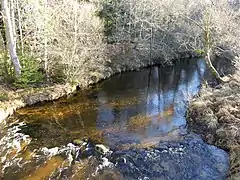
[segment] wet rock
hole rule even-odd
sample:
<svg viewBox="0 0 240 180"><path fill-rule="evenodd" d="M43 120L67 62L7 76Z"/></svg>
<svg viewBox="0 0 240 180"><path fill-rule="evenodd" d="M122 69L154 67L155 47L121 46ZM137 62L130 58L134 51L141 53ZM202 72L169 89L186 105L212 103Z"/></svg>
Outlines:
<svg viewBox="0 0 240 180"><path fill-rule="evenodd" d="M96 151L102 155L103 155L107 154L110 150L108 147L102 144L96 144L95 147L95 151Z"/></svg>
<svg viewBox="0 0 240 180"><path fill-rule="evenodd" d="M227 153L222 150L210 145L205 144L202 140L193 138L188 136L185 140L178 142L167 142L161 143L156 147L152 149L136 149L134 148L127 150L119 152L115 152L111 155L115 158L116 162L115 162L117 170L123 174L125 179L158 179L162 177L164 179L172 179L176 180L195 179L202 180L225 179L227 175L229 165Z"/></svg>
<svg viewBox="0 0 240 180"><path fill-rule="evenodd" d="M78 161L82 159L87 158L91 156L97 156L95 157L107 155L110 151L110 148L102 144L98 144L94 143L91 139L86 138L82 140L81 139L77 139L73 140L74 145L78 146L78 152L77 159Z"/></svg>
<svg viewBox="0 0 240 180"><path fill-rule="evenodd" d="M74 141L73 139L73 144L81 146L84 142L83 140L79 139L75 139Z"/></svg>

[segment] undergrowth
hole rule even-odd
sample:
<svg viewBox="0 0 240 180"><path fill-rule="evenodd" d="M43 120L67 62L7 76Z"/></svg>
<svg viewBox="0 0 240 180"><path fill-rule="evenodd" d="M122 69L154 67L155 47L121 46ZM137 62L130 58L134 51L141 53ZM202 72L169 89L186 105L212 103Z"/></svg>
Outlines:
<svg viewBox="0 0 240 180"><path fill-rule="evenodd" d="M3 51L0 55L0 72L1 78L2 76L1 82L13 88L18 88L16 89L22 88L26 88L34 86L38 86L46 80L46 76L44 71L43 71L41 67L41 63L37 60L37 58L27 55L19 55L20 62L22 67L22 73L20 77L18 78L15 77L14 69L7 53Z"/></svg>

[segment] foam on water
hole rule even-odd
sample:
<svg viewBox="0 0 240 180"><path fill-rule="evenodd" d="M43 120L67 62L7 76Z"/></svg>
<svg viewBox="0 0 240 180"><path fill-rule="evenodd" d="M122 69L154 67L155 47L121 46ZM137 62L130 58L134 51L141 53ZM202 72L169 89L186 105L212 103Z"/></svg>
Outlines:
<svg viewBox="0 0 240 180"><path fill-rule="evenodd" d="M13 165L15 165L22 166L23 164L21 162L22 158L18 157L18 153L24 148L31 142L31 138L27 135L20 133L19 133L21 126L23 126L26 124L22 123L18 123L18 124L7 129L6 133L0 140L0 158L2 166L2 171L4 171L4 169Z"/></svg>

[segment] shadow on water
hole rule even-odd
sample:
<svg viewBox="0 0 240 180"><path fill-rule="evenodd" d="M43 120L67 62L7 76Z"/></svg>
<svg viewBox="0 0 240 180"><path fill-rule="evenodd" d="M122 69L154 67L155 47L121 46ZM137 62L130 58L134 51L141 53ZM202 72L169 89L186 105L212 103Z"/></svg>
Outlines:
<svg viewBox="0 0 240 180"><path fill-rule="evenodd" d="M164 142L170 143L166 146L179 146L178 142L185 143L187 149L189 146L185 139L186 131L186 124L185 115L187 108L188 102L192 97L198 93L206 68L202 59L192 59L181 62L177 62L175 66L169 67L161 67L155 66L143 69L137 72L128 72L111 77L110 79L98 84L91 90L80 92L71 97L61 99L57 101L18 110L15 116L10 119L12 124L23 123L18 132L28 137L30 141L23 151L33 152L44 147L51 148L56 146L60 147L65 145L77 138L89 137L94 143L102 143L115 150L114 157L118 157L117 153L121 152L125 160L130 157L124 157L128 154L134 153L132 158L138 154L138 157L133 160L131 166L141 170L136 164L143 163L142 159L148 153L155 150L144 151L140 149L156 146ZM130 179L140 178L144 179L144 172L140 173L133 169L128 171L124 171L125 166L117 166L122 163L115 159L116 174L112 168L110 172L115 175L117 179L124 177ZM26 167L26 173L21 174L17 170L15 175L10 173L13 168L11 166L6 169L6 177L23 177L28 175L33 176L33 168ZM52 157L48 162L50 161L58 167L63 161ZM71 170L71 175L76 171L82 171L85 176L88 171L85 167L79 170ZM152 176L145 172L146 177L152 177L149 179L156 179L161 176L157 174ZM55 170L48 167L44 170L50 174ZM39 160L33 164L31 159L30 161L33 167L39 165ZM160 174L167 179L172 178L165 173ZM169 154L170 162L176 158ZM201 150L195 152L204 154ZM189 149L187 156L191 157ZM158 171L150 168L148 171ZM141 169L146 172L146 167ZM138 148L131 151L130 148ZM190 161L185 159L184 161L190 163ZM149 162L148 166L152 163L150 159ZM160 158L161 154L155 156ZM207 145L202 145L206 149ZM133 172L133 176L128 174ZM78 180L81 177L76 176Z"/></svg>

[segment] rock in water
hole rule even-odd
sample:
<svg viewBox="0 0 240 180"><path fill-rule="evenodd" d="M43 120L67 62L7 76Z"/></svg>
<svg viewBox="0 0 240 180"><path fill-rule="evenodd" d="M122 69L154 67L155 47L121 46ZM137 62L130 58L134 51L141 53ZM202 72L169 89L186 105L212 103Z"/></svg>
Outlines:
<svg viewBox="0 0 240 180"><path fill-rule="evenodd" d="M80 139L74 139L73 142L74 145L76 145L80 146L84 144L84 141Z"/></svg>
<svg viewBox="0 0 240 180"><path fill-rule="evenodd" d="M103 155L107 154L110 150L109 147L106 146L102 144L96 144L95 146L95 150L102 155Z"/></svg>
<svg viewBox="0 0 240 180"><path fill-rule="evenodd" d="M124 178L129 180L138 179L146 179L157 180L161 179L178 180L186 180L190 179L199 180L217 180L226 179L227 174L229 166L228 154L224 151L213 146L208 145L201 140L197 138L188 137L183 140L178 142L167 142L161 143L156 147L152 149L140 149L134 148L127 150L115 152L112 155L115 160L116 167L119 172L123 174Z"/></svg>

